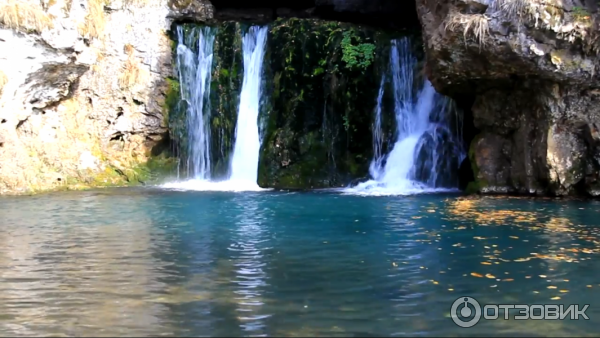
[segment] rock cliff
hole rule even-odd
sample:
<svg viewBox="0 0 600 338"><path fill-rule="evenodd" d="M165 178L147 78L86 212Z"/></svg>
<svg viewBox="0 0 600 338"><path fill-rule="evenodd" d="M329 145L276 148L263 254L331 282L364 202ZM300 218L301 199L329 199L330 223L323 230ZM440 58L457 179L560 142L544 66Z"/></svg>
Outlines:
<svg viewBox="0 0 600 338"><path fill-rule="evenodd" d="M172 132L178 116L172 102L178 88L173 68L173 23L194 22L215 24L230 19L263 23L292 16L364 23L397 31L421 26L427 60L425 71L438 91L457 99L471 113L465 123L472 122L469 158L462 169L470 167L475 177L468 190L484 193L577 194L600 195L600 91L597 71L600 43L597 24L597 2L588 0L419 0L400 3L390 0L304 0L291 4L273 0L241 1L229 0L7 0L0 4L0 193L23 193L67 187L113 185L145 182L171 170L177 160L171 152L172 141L180 142ZM334 53L320 55L327 46L315 39L308 45L304 36L293 39L308 21L272 24L269 76L270 109L278 112L267 120L264 152L270 155L261 159L260 180L266 185L330 186L349 180L364 171L370 154L364 150L370 135L361 108L377 82L376 64L369 76L346 74L323 78L297 73L295 54L314 47L319 59L338 58ZM234 133L234 101L239 91L239 61L230 62L241 51L232 44L215 47L219 76L212 82L218 89L211 99L221 115L211 117L211 124L223 127L212 151L225 153L232 147L226 140ZM328 112L336 107L355 120L357 129L352 133L342 117L335 115L339 126L327 132L347 134L346 141L323 150L313 144ZM301 101L316 88L325 88L329 80L347 89L356 109L345 108L343 99ZM306 158L327 162L332 152L352 160L333 164L334 172L324 167L322 172L305 171ZM370 84L364 91L348 86L362 78ZM221 33L224 41L232 40L229 31L242 29L231 25ZM309 61L304 69L319 73L322 65ZM313 21L311 29L317 32L333 28ZM356 32L375 42L376 35L362 28ZM276 43L289 47L291 58L282 54ZM285 135L301 130L297 144ZM217 171L225 172L226 153ZM360 150L348 147L354 137ZM304 90L293 83L306 80ZM283 163L285 170L272 170ZM278 150L282 147L292 149L286 153Z"/></svg>
<svg viewBox="0 0 600 338"><path fill-rule="evenodd" d="M453 96L470 96L474 102L472 106L473 122L479 133L472 142L469 155L475 178L469 189L485 193L513 193L566 195L580 193L598 195L598 175L600 167L598 142L598 126L600 122L600 113L597 66L598 38L596 3L567 0L417 0L418 13L422 24L426 50L428 75L438 91Z"/></svg>
<svg viewBox="0 0 600 338"><path fill-rule="evenodd" d="M164 115L164 104L167 87L166 78L171 75L171 41L167 33L174 15L166 1L112 0L59 0L53 1L5 0L0 7L0 193L26 193L65 187L116 185L144 182L152 178L154 169L169 167L171 159L164 155L168 139L167 127Z"/></svg>

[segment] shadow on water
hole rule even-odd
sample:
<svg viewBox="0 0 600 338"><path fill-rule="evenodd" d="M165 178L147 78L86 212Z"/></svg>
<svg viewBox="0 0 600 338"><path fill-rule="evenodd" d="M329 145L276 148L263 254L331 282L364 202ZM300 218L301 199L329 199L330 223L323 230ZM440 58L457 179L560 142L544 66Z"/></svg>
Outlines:
<svg viewBox="0 0 600 338"><path fill-rule="evenodd" d="M599 202L590 201L556 201L498 198L464 199L455 194L382 197L347 196L333 191L310 192L183 192L144 188L48 194L30 197L0 197L0 322L0 334L31 336L63 335L274 336L565 336L595 336L594 317L600 315L598 292L600 284L593 272L599 269ZM450 306L460 296L473 296L481 303L592 304L587 312L591 321L483 321L469 329L458 328L450 318Z"/></svg>

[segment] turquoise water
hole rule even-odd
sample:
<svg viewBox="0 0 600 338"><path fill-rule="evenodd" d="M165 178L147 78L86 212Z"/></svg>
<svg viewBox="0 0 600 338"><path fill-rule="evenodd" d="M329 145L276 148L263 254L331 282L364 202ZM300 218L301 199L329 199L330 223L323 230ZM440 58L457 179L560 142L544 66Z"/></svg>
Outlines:
<svg viewBox="0 0 600 338"><path fill-rule="evenodd" d="M26 197L0 197L0 335L63 336L92 335L241 336L597 336L600 317L599 202L496 198L466 199L453 195L426 195L402 197L359 197L334 193L292 193L260 192L244 193L167 191L149 188L60 193ZM590 304L587 321L522 321L510 320L482 321L472 328L458 328L450 318L450 306L459 296L472 296L482 303Z"/></svg>

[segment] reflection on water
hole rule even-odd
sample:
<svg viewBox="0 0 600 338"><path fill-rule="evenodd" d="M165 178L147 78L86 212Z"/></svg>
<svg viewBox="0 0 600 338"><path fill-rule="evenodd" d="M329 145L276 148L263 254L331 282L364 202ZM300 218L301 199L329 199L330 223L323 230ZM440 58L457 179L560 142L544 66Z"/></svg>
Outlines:
<svg viewBox="0 0 600 338"><path fill-rule="evenodd" d="M178 192L147 189L118 189L110 190L0 198L0 335L39 336L139 336L143 335L190 336L481 336L594 336L597 332L595 319L600 313L600 280L594 271L599 271L599 203L499 198L465 199L451 196L363 197L324 193L273 193ZM473 296L481 303L591 304L587 312L591 321L487 321L468 329L459 328L450 320L450 306L458 296Z"/></svg>
<svg viewBox="0 0 600 338"><path fill-rule="evenodd" d="M259 201L251 196L238 195L233 198L239 213L235 217L235 230L231 238L235 240L229 246L230 256L234 263L235 275L232 280L235 285L234 296L237 302L238 319L241 323L239 327L248 334L255 335L266 332L263 320L269 317L262 307L264 305L263 292L268 286L267 281L266 264L263 259L269 240L259 205Z"/></svg>

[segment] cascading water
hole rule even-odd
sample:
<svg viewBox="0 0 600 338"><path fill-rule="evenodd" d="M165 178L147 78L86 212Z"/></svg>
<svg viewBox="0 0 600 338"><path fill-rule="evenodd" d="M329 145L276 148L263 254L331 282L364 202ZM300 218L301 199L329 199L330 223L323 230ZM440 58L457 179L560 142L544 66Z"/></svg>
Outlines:
<svg viewBox="0 0 600 338"><path fill-rule="evenodd" d="M178 38L177 55L177 68L180 81L181 99L186 103L187 111L187 158L186 165L187 173L190 178L206 180L210 178L210 128L209 124L210 108L209 102L212 63L215 34L214 29L210 27L201 27L192 28L186 33L181 25L177 29Z"/></svg>
<svg viewBox="0 0 600 338"><path fill-rule="evenodd" d="M213 191L239 191L262 190L257 183L259 154L261 142L259 134L259 114L261 95L261 80L268 30L268 26L260 27L252 26L242 39L243 64L244 71L236 129L234 146L230 169L231 175L229 179L224 181L210 181L210 130L208 120L210 115L209 98L210 76L212 61L212 47L215 39L210 28L199 29L199 52L197 57L188 46L187 39L183 37L183 30L178 28L180 42L178 48L178 66L181 83L182 100L188 103L188 129L189 157L188 164L193 180L166 184L162 187L179 189Z"/></svg>
<svg viewBox="0 0 600 338"><path fill-rule="evenodd" d="M375 116L373 128L373 149L374 153L373 160L370 166L370 173L373 178L377 179L381 170L383 157L382 150L383 136L381 116L382 102L384 92L385 78L385 74L382 77L375 110Z"/></svg>
<svg viewBox="0 0 600 338"><path fill-rule="evenodd" d="M392 150L387 156L381 153L381 100L383 84L380 91L375 112L374 158L371 165L371 174L374 179L345 190L350 193L383 195L396 194L410 194L428 191L445 190L457 186L452 174L456 172L465 155L460 140L460 130L451 130L449 120L451 113L450 100L436 93L430 82L426 79L415 89L415 73L417 62L411 51L411 41L407 38L392 41L390 56L390 64L395 102L395 113L397 124L397 138Z"/></svg>
<svg viewBox="0 0 600 338"><path fill-rule="evenodd" d="M242 39L244 73L236 130L236 137L231 166L231 174L230 181L247 188L258 187L257 180L260 144L258 117L260 105L262 69L268 30L268 26L260 27L252 26Z"/></svg>

